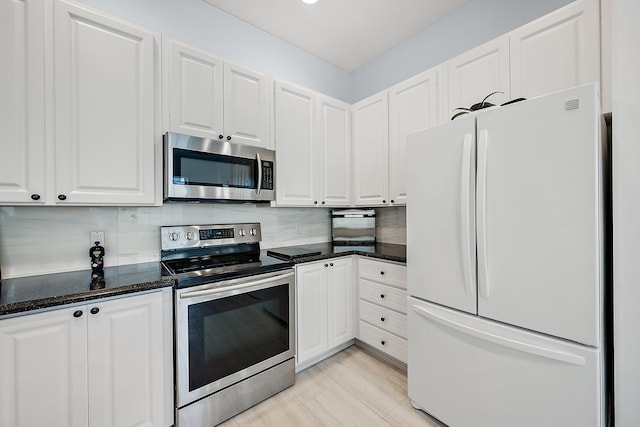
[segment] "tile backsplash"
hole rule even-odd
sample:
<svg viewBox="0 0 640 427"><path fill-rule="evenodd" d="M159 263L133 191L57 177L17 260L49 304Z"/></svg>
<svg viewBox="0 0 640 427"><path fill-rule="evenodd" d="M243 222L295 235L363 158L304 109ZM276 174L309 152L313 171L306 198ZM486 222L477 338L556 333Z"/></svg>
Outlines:
<svg viewBox="0 0 640 427"><path fill-rule="evenodd" d="M274 208L269 206L249 204L194 204L172 203L157 207L0 207L0 266L3 277L7 278L85 269L89 268L90 231L105 231L105 266L112 266L160 260L159 228L164 225L207 224L246 222L261 222L263 238L261 247L265 249L283 246L325 242L331 239L329 209L317 208ZM406 240L405 207L377 209L377 237L380 242L405 244Z"/></svg>

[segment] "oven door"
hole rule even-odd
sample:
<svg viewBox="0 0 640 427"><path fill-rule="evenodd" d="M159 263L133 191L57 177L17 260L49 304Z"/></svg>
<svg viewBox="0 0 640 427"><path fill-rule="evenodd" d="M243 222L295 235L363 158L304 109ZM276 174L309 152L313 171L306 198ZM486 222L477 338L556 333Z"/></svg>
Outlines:
<svg viewBox="0 0 640 427"><path fill-rule="evenodd" d="M259 275L176 290L176 347L177 404L178 408L294 357L295 353L295 298L294 273L288 269L286 273L280 272Z"/></svg>
<svg viewBox="0 0 640 427"><path fill-rule="evenodd" d="M183 199L196 201L219 200L254 201L270 201L275 199L274 174L275 151L271 150L219 140L207 139L169 132L165 134L164 145L164 176L165 180L164 195L165 200L178 200Z"/></svg>

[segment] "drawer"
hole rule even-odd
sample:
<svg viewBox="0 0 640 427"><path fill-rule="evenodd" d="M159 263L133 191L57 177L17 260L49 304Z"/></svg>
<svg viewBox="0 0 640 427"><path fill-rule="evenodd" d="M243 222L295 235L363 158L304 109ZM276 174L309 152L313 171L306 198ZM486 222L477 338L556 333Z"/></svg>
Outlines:
<svg viewBox="0 0 640 427"><path fill-rule="evenodd" d="M359 298L390 309L406 314L407 310L407 292L404 290L374 282L361 278L359 281Z"/></svg>
<svg viewBox="0 0 640 427"><path fill-rule="evenodd" d="M359 321L360 331L359 339L365 343L407 364L407 340L369 324L363 321Z"/></svg>
<svg viewBox="0 0 640 427"><path fill-rule="evenodd" d="M378 282L391 286L406 289L406 266L384 262L363 258L359 258L359 277Z"/></svg>
<svg viewBox="0 0 640 427"><path fill-rule="evenodd" d="M360 319L382 329L393 333L403 338L407 339L407 315L399 313L390 309L362 300L360 300L359 307Z"/></svg>

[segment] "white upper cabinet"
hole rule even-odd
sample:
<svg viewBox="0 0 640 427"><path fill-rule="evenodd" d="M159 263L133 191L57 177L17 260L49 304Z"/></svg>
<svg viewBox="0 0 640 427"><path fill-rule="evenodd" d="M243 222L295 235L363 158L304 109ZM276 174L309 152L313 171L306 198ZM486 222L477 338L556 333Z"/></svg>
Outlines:
<svg viewBox="0 0 640 427"><path fill-rule="evenodd" d="M276 81L275 88L275 119L276 149L276 189L277 205L282 206L312 206L317 203L317 153L316 114L316 95L311 91Z"/></svg>
<svg viewBox="0 0 640 427"><path fill-rule="evenodd" d="M510 33L511 81L511 93L514 98L521 97L530 98L588 83L600 81L599 0L576 0L568 5L515 30Z"/></svg>
<svg viewBox="0 0 640 427"><path fill-rule="evenodd" d="M163 45L164 109L165 130L207 138L218 139L268 148L272 148L271 81L268 76L231 63L226 62L208 52L163 36L162 41Z"/></svg>
<svg viewBox="0 0 640 427"><path fill-rule="evenodd" d="M160 149L156 124L158 112L156 95L159 91L157 75L157 45L155 33L66 1L0 0L0 54L8 60L6 66L0 67L0 125L4 132L5 141L0 146L0 204L144 205L159 203Z"/></svg>
<svg viewBox="0 0 640 427"><path fill-rule="evenodd" d="M272 103L271 93L272 81L268 76L225 61L224 70L224 131L227 138L231 137L231 141L272 149L271 124L273 120L271 107Z"/></svg>
<svg viewBox="0 0 640 427"><path fill-rule="evenodd" d="M175 132L216 139L223 134L223 61L209 53L163 36L162 41L163 54L164 104L165 129Z"/></svg>
<svg viewBox="0 0 640 427"><path fill-rule="evenodd" d="M281 82L275 82L275 124L277 164L276 169L277 205L282 206L348 206L351 202L351 191L350 166L351 162L350 127L350 106L345 103L297 86Z"/></svg>
<svg viewBox="0 0 640 427"><path fill-rule="evenodd" d="M0 0L0 55L5 59L0 70L0 127L3 131L3 140L0 144L0 203L45 203L45 151L44 59L44 43L43 6L40 0Z"/></svg>
<svg viewBox="0 0 640 427"><path fill-rule="evenodd" d="M405 152L406 136L422 129L434 126L445 120L442 113L442 67L436 67L409 79L389 89L389 152L388 156L389 166L389 203L396 205L406 203L406 157Z"/></svg>
<svg viewBox="0 0 640 427"><path fill-rule="evenodd" d="M474 104L479 103L492 92L501 92L490 97L487 101L497 105L510 99L509 54L509 37L505 35L466 52L454 58L447 63L448 71L448 113L449 118L455 114L454 109L459 108L469 108Z"/></svg>
<svg viewBox="0 0 640 427"><path fill-rule="evenodd" d="M323 96L318 96L318 142L319 146L318 167L318 197L320 205L333 206L347 206L351 204L351 113L350 106L343 102Z"/></svg>
<svg viewBox="0 0 640 427"><path fill-rule="evenodd" d="M388 125L389 121L388 112L388 95L386 91L365 99L352 106L353 122L353 155L354 201L356 205L383 205L388 203L388 156L389 138Z"/></svg>
<svg viewBox="0 0 640 427"><path fill-rule="evenodd" d="M156 199L155 189L156 91L156 34L120 20L102 15L63 1L54 3L54 30L55 168L56 174L55 191L56 203L87 204L153 204Z"/></svg>

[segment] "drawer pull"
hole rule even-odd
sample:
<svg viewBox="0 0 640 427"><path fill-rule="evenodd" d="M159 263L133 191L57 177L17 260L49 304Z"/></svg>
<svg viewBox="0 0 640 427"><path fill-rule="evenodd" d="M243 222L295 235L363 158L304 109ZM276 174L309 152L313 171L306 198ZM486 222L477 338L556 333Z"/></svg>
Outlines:
<svg viewBox="0 0 640 427"><path fill-rule="evenodd" d="M386 273L383 271L381 271L380 274L383 275Z"/></svg>
<svg viewBox="0 0 640 427"><path fill-rule="evenodd" d="M383 339L381 342L381 346L382 344L384 346L386 343Z"/></svg>
<svg viewBox="0 0 640 427"><path fill-rule="evenodd" d="M384 296L386 295L382 294L381 293L380 298L384 299L386 297Z"/></svg>
<svg viewBox="0 0 640 427"><path fill-rule="evenodd" d="M381 322L384 322L386 320L384 319L386 318L382 317L380 318Z"/></svg>
<svg viewBox="0 0 640 427"><path fill-rule="evenodd" d="M324 264L324 267L328 267L328 264Z"/></svg>
<svg viewBox="0 0 640 427"><path fill-rule="evenodd" d="M84 313L80 310L76 310L75 312L74 310L73 317L78 318L82 316L83 314Z"/></svg>

